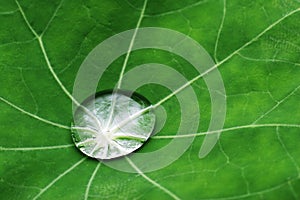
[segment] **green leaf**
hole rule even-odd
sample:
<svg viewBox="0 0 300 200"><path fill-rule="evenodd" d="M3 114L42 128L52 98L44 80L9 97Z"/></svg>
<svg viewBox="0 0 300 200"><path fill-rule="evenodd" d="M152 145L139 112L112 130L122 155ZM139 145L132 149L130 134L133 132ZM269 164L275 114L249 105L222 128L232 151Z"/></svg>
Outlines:
<svg viewBox="0 0 300 200"><path fill-rule="evenodd" d="M256 1L244 0L161 1L155 0L144 1L78 0L46 1L28 0L16 1L2 0L0 8L0 22L2 28L0 32L0 137L0 193L2 199L259 199L300 199L300 148L298 147L300 123L299 101L300 51L300 2L295 0L284 0ZM201 44L214 59L222 76L226 90L227 110L226 121L217 145L205 158L199 159L198 154L205 135L218 132L208 131L211 115L210 93L203 79L199 78L191 85L197 96L201 114L201 119L198 133L186 133L183 137L197 136L191 146L180 158L170 165L157 171L145 173L129 158L124 158L138 174L126 173L111 168L96 160L88 158L73 145L70 127L73 120L72 111L72 91L75 78L80 65L91 50L107 38L123 31L142 27L162 27L175 30L189 36ZM144 63L159 63L167 65L181 73L186 79L191 80L199 74L192 65L182 58L166 51L150 49L131 51L129 47L128 53L115 60L101 78L97 91L112 89L117 83L123 65L126 72ZM162 104L167 115L163 128L140 148L138 152L149 152L157 150L169 143L175 137L180 121L180 104L174 96ZM137 90L154 104L172 93L167 88L153 84L148 84Z"/></svg>

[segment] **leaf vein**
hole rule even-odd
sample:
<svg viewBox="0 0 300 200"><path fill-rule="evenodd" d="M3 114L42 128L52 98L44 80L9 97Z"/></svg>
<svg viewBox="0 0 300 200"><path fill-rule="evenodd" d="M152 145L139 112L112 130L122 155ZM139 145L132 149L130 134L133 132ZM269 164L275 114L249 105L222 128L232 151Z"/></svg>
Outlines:
<svg viewBox="0 0 300 200"><path fill-rule="evenodd" d="M56 16L64 1L65 0L61 0L59 4L52 15L46 26L43 31L42 30L41 37L42 37L48 29L50 25Z"/></svg>
<svg viewBox="0 0 300 200"><path fill-rule="evenodd" d="M289 151L288 150L282 139L280 135L279 128L278 126L276 129L276 132L278 140L280 143L282 147L286 153L288 157L292 163L295 167L297 171L299 178L300 176L300 168L296 161Z"/></svg>
<svg viewBox="0 0 300 200"><path fill-rule="evenodd" d="M73 165L68 169L59 175L53 180L45 187L32 199L35 200L37 199L50 188L59 180L74 169L84 161L88 158L85 158L87 157L83 158L79 161Z"/></svg>
<svg viewBox="0 0 300 200"><path fill-rule="evenodd" d="M220 132L226 132L235 130L252 128L267 127L281 127L296 128L300 128L300 124L248 124L250 125L234 126L236 127L225 128L220 130L216 130L204 132L195 133L191 134L171 135L157 136L153 136L150 138L155 139L164 139L179 138L192 137L204 135L212 134Z"/></svg>
<svg viewBox="0 0 300 200"><path fill-rule="evenodd" d="M174 199L176 200L180 200L180 198L172 192L166 188L162 186L158 183L153 180L144 174L128 157L125 157L128 162L137 172L139 174L146 180L152 184L156 187L164 192Z"/></svg>
<svg viewBox="0 0 300 200"><path fill-rule="evenodd" d="M26 24L30 30L36 38L39 38L39 36L35 30L33 28L29 22L24 12L24 11L18 1L19 0L15 0L16 3L22 16L22 17L24 20Z"/></svg>
<svg viewBox="0 0 300 200"><path fill-rule="evenodd" d="M0 151L31 151L44 150L61 149L72 147L74 147L74 144L69 144L65 145L50 146L36 147L1 147L0 145Z"/></svg>
<svg viewBox="0 0 300 200"><path fill-rule="evenodd" d="M18 106L7 100L2 97L0 97L0 100L8 105L24 114L29 116L40 121L45 123L48 124L61 128L66 129L70 129L70 127L56 123L38 116L38 115L33 114L23 109Z"/></svg>
<svg viewBox="0 0 300 200"><path fill-rule="evenodd" d="M173 10L158 14L148 14L144 16L146 17L160 17L172 14L179 13L181 12L197 6L205 3L210 2L207 0L201 0L203 1L199 1L195 3L189 5L182 8Z"/></svg>
<svg viewBox="0 0 300 200"><path fill-rule="evenodd" d="M87 188L86 188L84 200L87 200L89 196L89 192L93 181L97 173L97 170L98 172L100 165L101 167L101 162L99 162L96 167L91 176L87 185Z"/></svg>
<svg viewBox="0 0 300 200"><path fill-rule="evenodd" d="M258 121L262 119L266 116L273 111L283 103L297 92L300 87L300 85L297 87L285 97L283 98L279 101L271 108L262 115L259 117L253 122L252 123L252 124L256 124Z"/></svg>

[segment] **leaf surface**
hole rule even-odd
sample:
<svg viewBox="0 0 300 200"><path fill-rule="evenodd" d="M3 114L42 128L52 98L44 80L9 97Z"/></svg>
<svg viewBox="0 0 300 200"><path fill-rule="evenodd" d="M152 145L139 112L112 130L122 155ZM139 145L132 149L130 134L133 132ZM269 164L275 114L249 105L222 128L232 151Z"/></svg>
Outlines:
<svg viewBox="0 0 300 200"><path fill-rule="evenodd" d="M97 199L281 199L300 199L300 148L298 147L300 122L299 102L300 52L300 5L299 1L255 1L245 0L161 1L151 0L147 2L99 0L82 1L78 0L47 1L27 0L18 2L3 0L0 9L0 21L2 28L0 32L0 135L0 191L2 199ZM216 61L226 89L227 107L226 121L219 141L211 153L203 159L198 159L198 153L209 125L211 113L209 92L204 81L200 79L191 84L198 98L201 115L199 130L191 147L175 162L163 169L154 172L143 174L129 159L128 161L139 175L117 171L81 154L73 145L70 129L72 118L72 90L77 71L84 59L95 46L107 38L120 32L141 27L163 27L178 31L189 36L201 44ZM143 63L162 63L175 69L190 80L198 75L194 67L178 56L159 50L148 49L129 52L125 72ZM139 151L146 152L157 150L170 142L176 133L180 119L180 107L175 97L163 104L167 114L165 125L161 131L147 142ZM99 83L98 90L112 89L118 80L126 55L116 60L103 75ZM154 103L169 95L170 91L161 86L150 84L139 88L138 92Z"/></svg>

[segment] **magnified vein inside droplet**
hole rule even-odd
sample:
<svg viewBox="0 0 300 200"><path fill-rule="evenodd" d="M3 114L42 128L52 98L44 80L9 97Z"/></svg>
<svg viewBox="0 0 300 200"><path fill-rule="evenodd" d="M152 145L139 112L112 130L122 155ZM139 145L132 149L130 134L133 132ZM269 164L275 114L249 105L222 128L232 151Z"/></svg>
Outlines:
<svg viewBox="0 0 300 200"><path fill-rule="evenodd" d="M150 136L153 130L155 122L155 116L151 110L142 114L137 117L131 117L136 113L144 109L150 105L148 101L134 94L130 97L120 92L118 93L104 93L96 96L96 98L86 100L83 104L85 108L91 111L98 120L98 123L79 106L74 117L74 126L72 127L73 137L76 146L85 154L91 157L99 159L108 159L115 158L126 155L134 151L143 145L143 144ZM124 120L128 121L125 125L119 126ZM112 107L112 101L115 101L115 105ZM97 126L99 122L102 126L101 127ZM114 109L112 117L111 115L112 109Z"/></svg>

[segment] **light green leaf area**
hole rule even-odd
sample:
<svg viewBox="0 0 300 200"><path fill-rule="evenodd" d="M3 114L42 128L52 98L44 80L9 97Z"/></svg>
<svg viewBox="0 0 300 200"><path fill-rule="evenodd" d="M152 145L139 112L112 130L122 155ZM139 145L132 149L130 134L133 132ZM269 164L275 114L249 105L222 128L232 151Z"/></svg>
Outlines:
<svg viewBox="0 0 300 200"><path fill-rule="evenodd" d="M45 1L31 0L1 0L0 7L0 150L0 199L187 199L300 199L300 109L299 105L300 95L300 2L295 0L206 0L168 1L148 0L143 14L143 1L79 0ZM227 100L227 114L225 124L219 141L206 158L198 159L198 153L210 122L211 112L211 103L209 93L205 83L201 77L191 85L197 95L201 112L200 124L197 136L187 151L175 162L163 169L145 174L137 170L137 174L121 172L108 167L96 160L87 158L74 146L71 138L72 106L71 95L76 74L84 59L92 49L107 38L125 30L141 27L163 27L178 31L189 36L201 44L215 60L224 82ZM199 75L194 67L178 56L161 50L148 49L134 51L130 53L125 72L143 63L161 63L174 68L189 80ZM167 119L164 127L157 135L144 144L138 152L148 152L156 150L169 143L177 131L180 121L180 105L174 96L162 105L167 113ZM113 62L99 82L99 90L112 89L118 81L125 55ZM148 84L137 90L154 104L170 94L170 90L155 84ZM166 139L160 136L171 136Z"/></svg>

